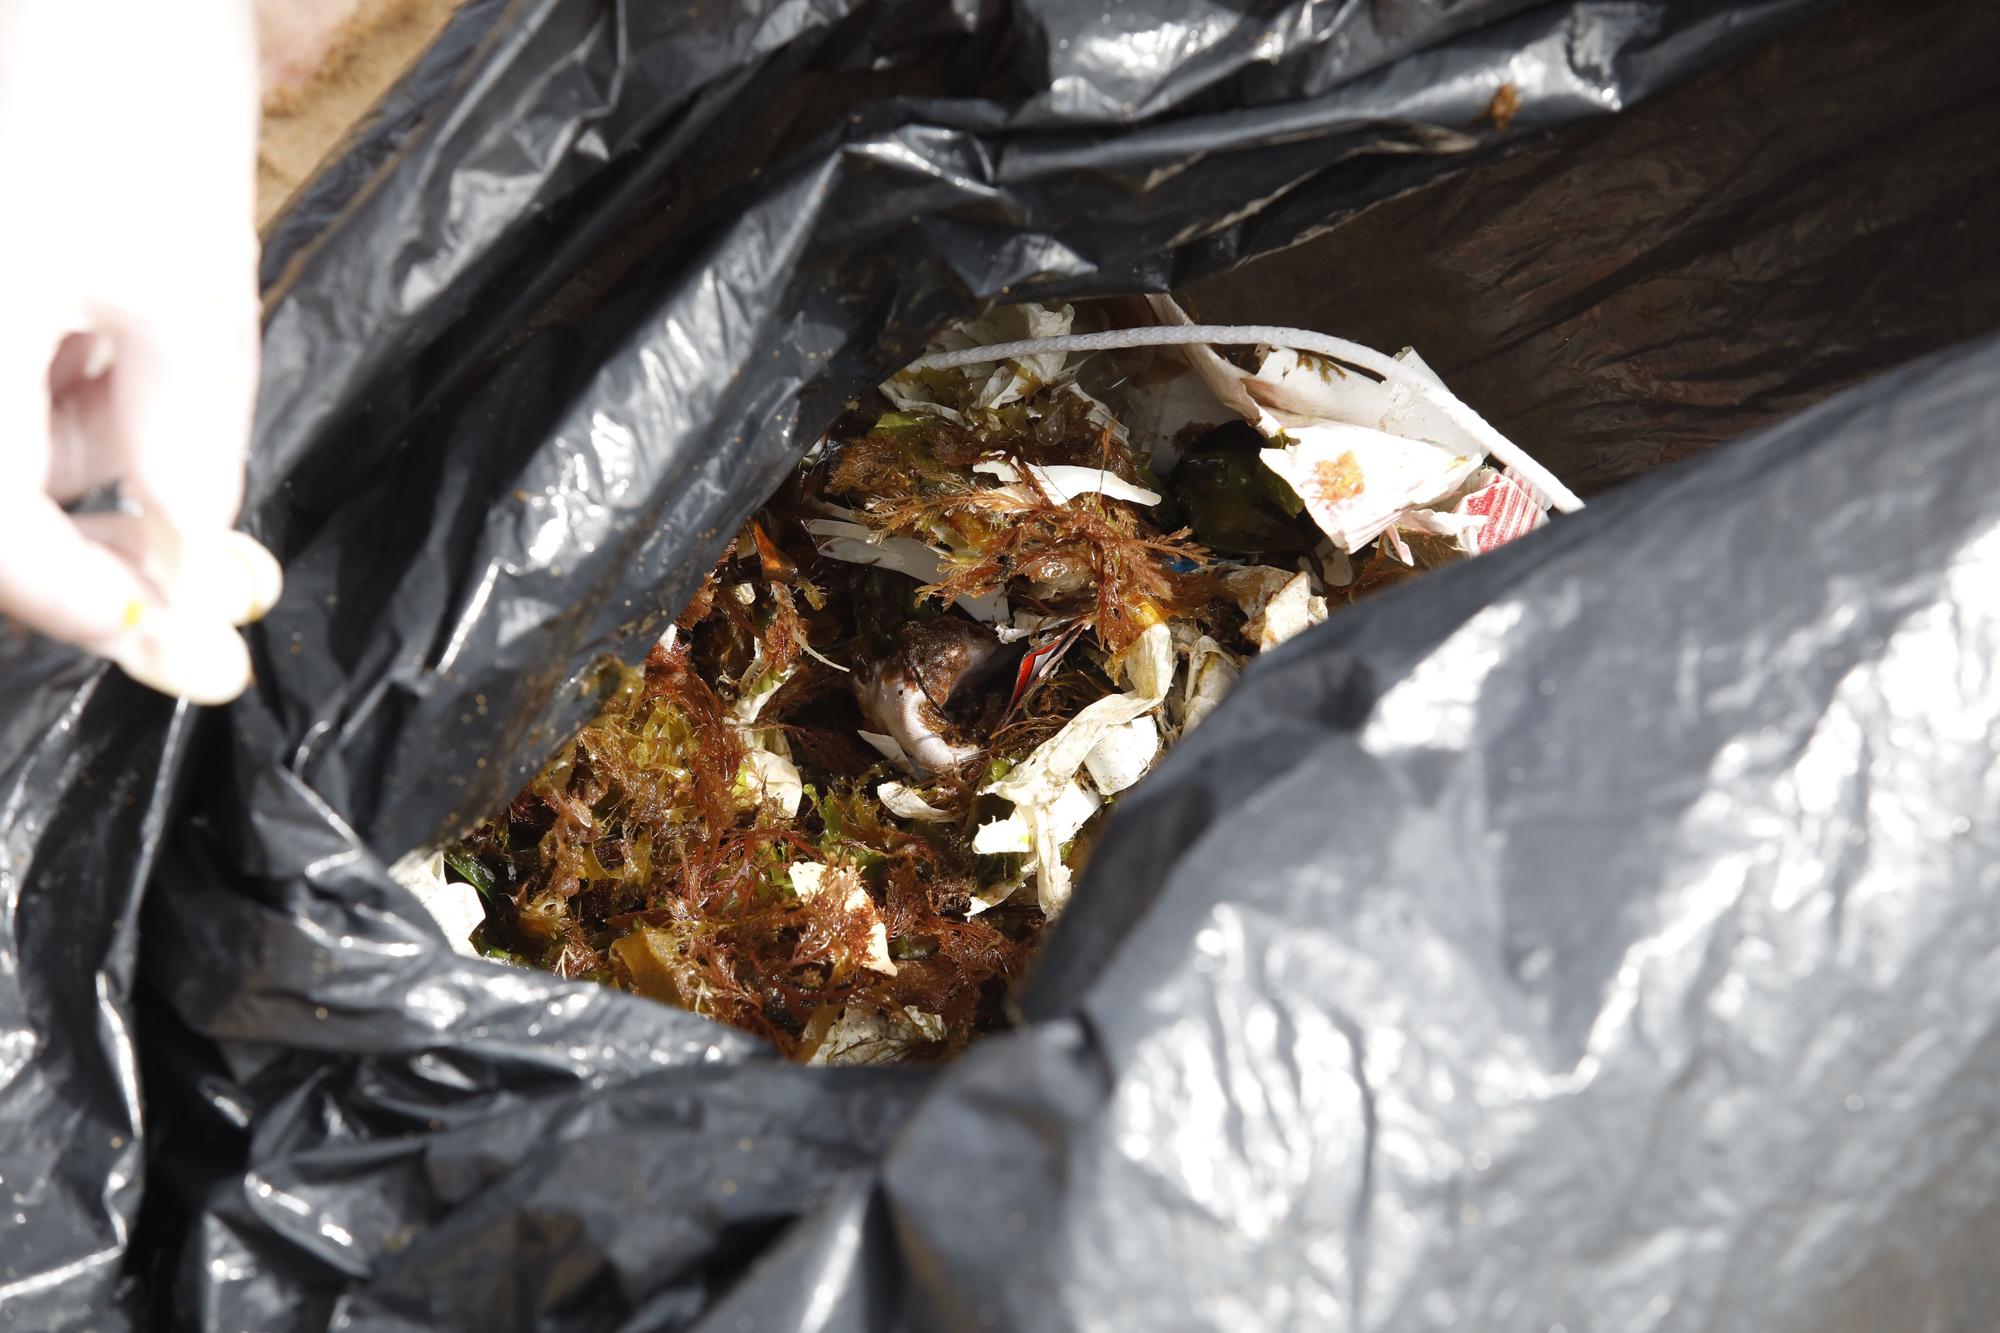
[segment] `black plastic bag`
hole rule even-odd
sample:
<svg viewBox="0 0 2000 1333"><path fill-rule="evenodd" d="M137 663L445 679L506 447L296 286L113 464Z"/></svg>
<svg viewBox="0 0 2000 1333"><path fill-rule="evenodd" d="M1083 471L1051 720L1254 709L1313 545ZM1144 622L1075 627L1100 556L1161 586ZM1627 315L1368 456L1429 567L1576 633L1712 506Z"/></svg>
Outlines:
<svg viewBox="0 0 2000 1333"><path fill-rule="evenodd" d="M1944 1326L1979 1303L1964 1249L1907 1278L1893 1257L1933 1225L1976 1231L1992 1193L1963 1136L1985 1132L1992 1102L1923 1072L1849 1162L1843 1133L1882 1098L1861 1073L1920 1034L1976 1083L1982 924L1897 938L1913 952L1824 960L1820 989L1736 965L1726 930L1768 945L1721 890L1758 853L1797 906L1846 905L1876 854L1810 878L1775 808L1755 806L1814 703L1801 644L1864 675L1886 669L1897 631L1951 607L1982 527L1982 354L1965 356L1599 506L1508 553L1386 599L1269 662L1122 813L1025 998L1033 1024L941 1072L795 1070L740 1035L628 996L456 957L382 865L503 801L595 705L607 655L637 656L737 525L843 402L976 303L1183 284L1330 226L1315 255L1416 187L1471 189L1540 151L1644 181L1646 159L1586 130L1508 158L1500 145L1614 109L1750 50L1826 5L1378 4L1311 9L835 6L682 12L523 0L474 5L275 233L251 522L287 559L288 597L257 634L258 691L227 712L200 716L31 645L9 658L1 1011L8 1029L0 1186L19 1213L0 1261L0 1294L22 1327L477 1328L1319 1325L1727 1323L1803 1328L1900 1300ZM1757 327L1773 296L1755 270L1691 317L1790 391L1714 412L1708 444L1859 373L1996 322L1965 287L1921 295L1958 321L1857 323L1845 361ZM1828 836L1864 830L1940 913L1979 916L1970 834L1879 823L1864 776L1834 777ZM1993 18L1973 7L1853 5L1773 48L1855 57L1896 23L1906 70L1994 47ZM1990 204L1977 162L1931 158L1905 181L1914 229ZM1886 791L1967 818L1978 784L1946 734ZM1657 460L1681 402L1643 382L1621 399L1634 449L1595 476ZM1872 146L1838 117L1817 137L1775 113L1762 147L1800 162ZM1792 1210L1830 1189L1837 1218L1753 1264L1761 1208ZM1241 803L1307 779L1316 810L1353 809L1352 829L1259 821ZM1607 358L1696 335L1651 308L1598 326ZM1874 1025L1788 1083L1802 1023ZM1888 1135L1921 1139L1967 1183L1937 1199ZM1620 1028L1625 962L1657 957L1674 972ZM1626 195L1559 235L1629 235L1651 200ZM1780 175L1758 203L1805 226L1828 204ZM1969 725L1980 681L1961 672L1921 700ZM1472 1096L1492 1072L1559 1092L1494 1107ZM1674 96L1760 78L1782 95L1768 51ZM1668 250L1727 255L1734 236L1691 219ZM1580 318L1632 288L1618 267L1565 303ZM1842 271L1820 310L1867 308L1867 285ZM1469 681L1440 679L1472 640L1499 656ZM1508 341L1508 305L1471 303L1487 339ZM1940 643L1965 648L1988 632L1971 609ZM1766 1278L1774 1266L1818 1284L1794 1299ZM1470 393L1506 430L1522 406ZM1899 725L1871 714L1853 725L1868 745Z"/></svg>

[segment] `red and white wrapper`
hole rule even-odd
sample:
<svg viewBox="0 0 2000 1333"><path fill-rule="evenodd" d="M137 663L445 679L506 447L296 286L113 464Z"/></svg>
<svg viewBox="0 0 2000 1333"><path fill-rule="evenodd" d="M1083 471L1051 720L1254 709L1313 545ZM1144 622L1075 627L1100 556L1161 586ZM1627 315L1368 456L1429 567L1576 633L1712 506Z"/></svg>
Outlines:
<svg viewBox="0 0 2000 1333"><path fill-rule="evenodd" d="M1484 517L1487 522L1461 535L1460 544L1471 555L1483 554L1527 534L1547 521L1546 502L1528 485L1508 470L1499 474L1459 502L1453 511L1463 515Z"/></svg>
<svg viewBox="0 0 2000 1333"><path fill-rule="evenodd" d="M1437 510L1418 507L1403 511L1381 534L1386 549L1405 564L1413 564L1413 557L1403 537L1403 533L1422 533L1447 538L1468 555L1484 554L1533 530L1547 521L1547 503L1530 485L1510 472L1482 469L1472 477L1471 489L1449 509Z"/></svg>

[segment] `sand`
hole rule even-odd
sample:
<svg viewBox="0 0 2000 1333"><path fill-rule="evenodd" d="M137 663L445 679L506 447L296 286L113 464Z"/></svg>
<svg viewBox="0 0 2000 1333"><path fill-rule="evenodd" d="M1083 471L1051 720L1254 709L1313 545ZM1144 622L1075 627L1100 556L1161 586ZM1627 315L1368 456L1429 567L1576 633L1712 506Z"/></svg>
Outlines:
<svg viewBox="0 0 2000 1333"><path fill-rule="evenodd" d="M357 119L386 91L440 31L455 8L457 0L364 0L329 32L297 31L275 35L286 47L274 56L267 39L265 99L258 168L258 226L269 220Z"/></svg>

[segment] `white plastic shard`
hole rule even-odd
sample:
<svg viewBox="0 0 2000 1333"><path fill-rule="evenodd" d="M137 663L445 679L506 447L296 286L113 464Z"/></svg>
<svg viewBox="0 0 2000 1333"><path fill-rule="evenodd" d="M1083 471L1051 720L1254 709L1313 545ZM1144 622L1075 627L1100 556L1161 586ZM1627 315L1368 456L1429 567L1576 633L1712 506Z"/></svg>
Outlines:
<svg viewBox="0 0 2000 1333"><path fill-rule="evenodd" d="M1096 792L1079 780L1073 779L1062 787L1043 812L1044 829L1058 846L1070 841L1102 806L1102 800ZM973 850L982 854L1033 854L1036 850L1037 827L1018 812L1008 816L988 821L975 831Z"/></svg>
<svg viewBox="0 0 2000 1333"><path fill-rule="evenodd" d="M847 912L861 915L870 923L868 951L860 960L861 966L892 976L899 970L890 957L885 925L880 919L872 899L851 869L829 867L820 863L800 861L789 864L788 873L794 893L801 899L813 899L831 887L844 891L842 906Z"/></svg>
<svg viewBox="0 0 2000 1333"><path fill-rule="evenodd" d="M1269 651L1312 626L1323 622L1329 612L1325 598L1315 593L1311 575L1301 572L1292 576L1244 625L1244 635L1256 642L1261 651Z"/></svg>
<svg viewBox="0 0 2000 1333"><path fill-rule="evenodd" d="M1142 777L1160 753L1162 743L1159 728L1153 716L1148 714L1109 729L1085 758L1084 765L1097 791L1104 795L1113 795L1130 787Z"/></svg>
<svg viewBox="0 0 2000 1333"><path fill-rule="evenodd" d="M1157 505L1162 498L1159 494L1128 482L1105 469L1068 465L1043 466L1026 463L1025 468L1048 499L1056 504L1066 504L1082 495L1097 494L1146 506ZM1022 502L1029 502L1034 498L1015 465L999 459L983 459L971 465L974 472L993 476L1006 484L996 489Z"/></svg>
<svg viewBox="0 0 2000 1333"><path fill-rule="evenodd" d="M1256 617L1272 597L1289 584L1294 576L1292 572L1275 566L1251 565L1227 570L1222 576L1223 591L1246 617Z"/></svg>
<svg viewBox="0 0 2000 1333"><path fill-rule="evenodd" d="M885 758L896 764L907 772L915 772L915 765L895 737L862 729L857 729L857 735Z"/></svg>
<svg viewBox="0 0 2000 1333"><path fill-rule="evenodd" d="M875 796L890 812L898 817L918 822L939 823L953 822L954 816L932 805L916 790L894 781L884 781L877 786Z"/></svg>
<svg viewBox="0 0 2000 1333"><path fill-rule="evenodd" d="M1245 386L1248 375L1224 359L1206 344L1190 343L1180 346L1182 356L1220 404L1254 426L1262 413L1260 406L1250 395ZM1196 322L1169 295L1157 294L1146 298L1155 316L1163 325L1191 327Z"/></svg>
<svg viewBox="0 0 2000 1333"><path fill-rule="evenodd" d="M882 392L899 411L937 416L960 425L966 422L965 410L992 410L1015 402L1060 379L1068 356L1063 352L1048 352L1026 356L991 368L979 367L956 373L960 406L938 400L943 395L920 375L905 371L882 384ZM1025 339L1056 337L1071 332L1075 311L1066 304L1055 310L1032 303L997 307L983 317L949 328L934 341L936 350L952 351Z"/></svg>
<svg viewBox="0 0 2000 1333"><path fill-rule="evenodd" d="M789 818L796 816L803 797L803 784L797 768L789 757L753 744L746 752L740 780L763 801L773 803Z"/></svg>
<svg viewBox="0 0 2000 1333"><path fill-rule="evenodd" d="M1325 620L1329 609L1316 579L1308 571L1289 571L1271 566L1246 566L1228 571L1222 578L1223 591L1248 618L1243 632L1264 651Z"/></svg>
<svg viewBox="0 0 2000 1333"><path fill-rule="evenodd" d="M1222 700L1240 675L1241 669L1236 660L1211 637L1202 634L1188 651L1183 688L1178 707L1180 730L1183 736L1205 719Z"/></svg>
<svg viewBox="0 0 2000 1333"><path fill-rule="evenodd" d="M862 523L814 517L805 521L804 526L814 538L821 555L845 562L891 569L927 583L937 581L944 573L942 556L927 545L910 537L882 536Z"/></svg>
<svg viewBox="0 0 2000 1333"><path fill-rule="evenodd" d="M764 668L768 660L761 640L753 644L753 660L744 673L747 680L754 682L754 688L748 689L730 704L730 717L742 727L747 727L758 719L763 709L795 671L793 667L777 673L769 673Z"/></svg>
<svg viewBox="0 0 2000 1333"><path fill-rule="evenodd" d="M1334 422L1379 427L1389 404L1390 385L1342 368L1322 358L1302 356L1292 349L1277 348L1264 351L1256 371L1244 379L1244 390L1260 410L1261 418L1251 423L1272 438L1288 428L1326 422Z"/></svg>
<svg viewBox="0 0 2000 1333"><path fill-rule="evenodd" d="M981 790L1010 800L1015 808L1011 819L1020 821L1020 829L1008 829L1017 840L1023 828L1032 847L1033 867L1041 909L1051 918L1060 913L1070 894L1071 876L1062 859L1062 847L1082 824L1063 830L1076 801L1070 789L1083 790L1075 780L1086 759L1110 731L1159 708L1174 677L1171 631L1164 621L1148 628L1120 660L1129 685L1127 692L1098 700L1081 710L1061 730L1003 776ZM989 824L975 835L991 837Z"/></svg>
<svg viewBox="0 0 2000 1333"><path fill-rule="evenodd" d="M1338 548L1351 552L1373 540L1411 508L1432 504L1451 495L1476 468L1480 457L1456 454L1443 446L1399 437L1368 427L1335 423L1294 428L1285 435L1290 443L1260 451L1261 460L1293 489L1316 524Z"/></svg>
<svg viewBox="0 0 2000 1333"><path fill-rule="evenodd" d="M412 852L388 868L390 876L414 894L427 913L437 922L451 948L456 952L469 957L479 956L471 941L471 934L484 922L485 912L477 890L469 883L446 881L443 853L442 849L430 853Z"/></svg>
<svg viewBox="0 0 2000 1333"><path fill-rule="evenodd" d="M996 626L996 636L1002 644L1011 644L1032 636L1052 618L1023 609L1014 612L1010 623Z"/></svg>
<svg viewBox="0 0 2000 1333"><path fill-rule="evenodd" d="M904 1059L912 1047L944 1041L947 1030L942 1016L907 1005L889 1014L859 1002L844 1005L836 1016L814 1017L800 1046L807 1065L865 1066L895 1063Z"/></svg>
<svg viewBox="0 0 2000 1333"><path fill-rule="evenodd" d="M1178 464L1184 447L1205 431L1240 419L1237 412L1219 402L1211 388L1197 375L1190 372L1181 348L1162 348L1152 352L1153 370L1132 383L1120 383L1105 391L1116 395L1119 420L1127 428L1130 445L1147 459L1154 474L1167 476Z"/></svg>
<svg viewBox="0 0 2000 1333"><path fill-rule="evenodd" d="M948 346L952 341L967 348L1022 339L1060 336L1071 331L1074 320L1074 308L1066 304L1053 311L1036 302L995 308L984 317L956 328L939 341ZM1024 357L994 368L974 395L972 407L988 410L1011 404L1060 379L1068 356L1056 352Z"/></svg>
<svg viewBox="0 0 2000 1333"><path fill-rule="evenodd" d="M1034 851L1034 830L1030 823L1017 814L986 821L975 832L972 844L974 852L985 855L1028 854Z"/></svg>
<svg viewBox="0 0 2000 1333"><path fill-rule="evenodd" d="M894 570L927 585L942 581L949 572L944 555L924 543L908 536L883 536L859 522L828 518L807 519L804 524L821 554L833 560ZM980 622L990 624L1005 623L1010 613L1006 597L1001 592L982 596L962 596L954 600L957 605Z"/></svg>

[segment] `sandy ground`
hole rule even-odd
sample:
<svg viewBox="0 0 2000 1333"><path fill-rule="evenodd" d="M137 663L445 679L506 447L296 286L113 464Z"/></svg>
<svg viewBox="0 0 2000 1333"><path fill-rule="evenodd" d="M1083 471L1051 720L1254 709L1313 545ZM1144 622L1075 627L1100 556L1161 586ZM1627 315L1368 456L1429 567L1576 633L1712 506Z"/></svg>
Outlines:
<svg viewBox="0 0 2000 1333"><path fill-rule="evenodd" d="M263 30L265 93L258 170L258 223L261 228L357 120L432 40L457 5L452 0L265 0Z"/></svg>

